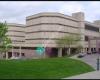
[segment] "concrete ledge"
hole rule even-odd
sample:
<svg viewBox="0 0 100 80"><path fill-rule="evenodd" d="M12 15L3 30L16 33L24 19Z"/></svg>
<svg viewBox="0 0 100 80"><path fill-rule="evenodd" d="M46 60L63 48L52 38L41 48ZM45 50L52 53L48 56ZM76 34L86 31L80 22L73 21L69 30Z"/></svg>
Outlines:
<svg viewBox="0 0 100 80"><path fill-rule="evenodd" d="M100 79L100 71L92 71L94 72L90 72L78 75L66 78L62 78L65 79Z"/></svg>

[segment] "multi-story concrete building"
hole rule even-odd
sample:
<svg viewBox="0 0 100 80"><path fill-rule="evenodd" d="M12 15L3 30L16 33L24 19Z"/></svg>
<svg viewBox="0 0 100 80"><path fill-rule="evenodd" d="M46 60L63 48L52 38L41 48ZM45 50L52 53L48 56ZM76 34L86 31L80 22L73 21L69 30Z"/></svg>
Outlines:
<svg viewBox="0 0 100 80"><path fill-rule="evenodd" d="M10 58L11 56L10 54L12 54L12 56L15 56L14 54L17 53L17 56L22 56L28 58L32 58L39 57L35 50L36 50L37 46L41 44L42 45L44 46L46 50L45 49L45 54L50 57L55 56L61 56L66 54L64 54L64 50L63 48L63 53L62 55L58 53L58 48L55 42L55 40L59 40L59 38L65 35L73 34L74 35L81 35L81 41L79 42L83 47L85 52L87 52L89 47L89 49L90 49L88 41L88 38L99 38L100 36L99 25L100 27L100 21L98 20L93 22L93 23L86 21L85 22L85 17L83 12L73 13L72 12L72 16L65 15L60 13L48 12L43 12L45 13L40 13L30 16L26 17L26 23L25 25L15 24L9 24L9 29L7 34L11 37L12 43L13 41L12 48L6 55L6 58ZM92 41L91 45L91 49L92 51L96 49L96 41L94 41L90 40ZM46 54L48 53L47 49L51 49L50 50L52 54ZM75 45L70 46L74 49L78 44L76 45ZM45 56L44 54L41 56ZM8 53L8 57L7 55Z"/></svg>

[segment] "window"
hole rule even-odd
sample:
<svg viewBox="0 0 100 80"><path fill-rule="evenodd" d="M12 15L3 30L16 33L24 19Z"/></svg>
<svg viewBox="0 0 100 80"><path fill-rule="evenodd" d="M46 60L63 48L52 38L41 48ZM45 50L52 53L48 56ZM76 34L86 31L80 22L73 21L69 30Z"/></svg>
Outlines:
<svg viewBox="0 0 100 80"><path fill-rule="evenodd" d="M25 56L25 54L23 53L20 54L23 56Z"/></svg>
<svg viewBox="0 0 100 80"><path fill-rule="evenodd" d="M88 41L88 36L85 36L85 41Z"/></svg>
<svg viewBox="0 0 100 80"><path fill-rule="evenodd" d="M85 29L97 32L99 32L99 28L93 26L87 25L85 25Z"/></svg>
<svg viewBox="0 0 100 80"><path fill-rule="evenodd" d="M37 48L35 47L22 47L22 49L26 49L35 50Z"/></svg>

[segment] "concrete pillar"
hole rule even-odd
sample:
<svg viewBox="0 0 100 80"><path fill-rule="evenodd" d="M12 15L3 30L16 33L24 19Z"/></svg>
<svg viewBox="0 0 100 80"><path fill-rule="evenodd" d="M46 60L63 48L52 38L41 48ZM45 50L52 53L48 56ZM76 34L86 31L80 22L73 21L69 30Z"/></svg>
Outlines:
<svg viewBox="0 0 100 80"><path fill-rule="evenodd" d="M58 51L58 57L62 57L62 48L59 48Z"/></svg>
<svg viewBox="0 0 100 80"><path fill-rule="evenodd" d="M6 59L8 59L8 52L6 52Z"/></svg>
<svg viewBox="0 0 100 80"><path fill-rule="evenodd" d="M71 52L71 48L68 48L68 53L66 54L70 55Z"/></svg>
<svg viewBox="0 0 100 80"><path fill-rule="evenodd" d="M86 48L86 54L88 52L88 48Z"/></svg>
<svg viewBox="0 0 100 80"><path fill-rule="evenodd" d="M84 52L86 53L86 48L84 48Z"/></svg>
<svg viewBox="0 0 100 80"><path fill-rule="evenodd" d="M0 59L3 59L3 55L6 53L0 53Z"/></svg>
<svg viewBox="0 0 100 80"><path fill-rule="evenodd" d="M44 51L43 56L43 58L46 58L46 51ZM46 49L46 48L45 47L45 49Z"/></svg>
<svg viewBox="0 0 100 80"><path fill-rule="evenodd" d="M6 59L8 59L8 52L6 51L6 55ZM6 49L7 50L7 46L6 45Z"/></svg>
<svg viewBox="0 0 100 80"><path fill-rule="evenodd" d="M83 48L83 53L86 53L86 48Z"/></svg>
<svg viewBox="0 0 100 80"><path fill-rule="evenodd" d="M98 40L96 40L96 51L99 52Z"/></svg>
<svg viewBox="0 0 100 80"><path fill-rule="evenodd" d="M91 41L89 36L88 41L88 53L91 53L91 42L89 41Z"/></svg>
<svg viewBox="0 0 100 80"><path fill-rule="evenodd" d="M19 48L19 56L21 59L21 45Z"/></svg>
<svg viewBox="0 0 100 80"><path fill-rule="evenodd" d="M12 58L14 56L13 45L12 47Z"/></svg>

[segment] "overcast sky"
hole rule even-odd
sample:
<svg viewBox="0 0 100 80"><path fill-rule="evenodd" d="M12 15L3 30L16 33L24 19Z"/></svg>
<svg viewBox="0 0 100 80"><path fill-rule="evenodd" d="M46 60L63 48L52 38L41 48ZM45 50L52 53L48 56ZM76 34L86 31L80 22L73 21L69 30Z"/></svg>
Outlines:
<svg viewBox="0 0 100 80"><path fill-rule="evenodd" d="M25 24L25 20L26 16L28 16L41 12L58 12L68 15L70 15L75 12L80 12L80 11L85 13L85 20L92 22L94 20L100 19L100 2L98 1L79 1L81 2L77 1L18 1L20 2L16 1L0 1L0 21L2 22L6 20L9 23L16 23Z"/></svg>

